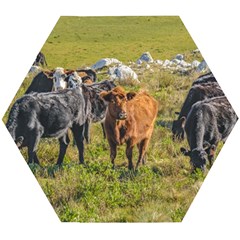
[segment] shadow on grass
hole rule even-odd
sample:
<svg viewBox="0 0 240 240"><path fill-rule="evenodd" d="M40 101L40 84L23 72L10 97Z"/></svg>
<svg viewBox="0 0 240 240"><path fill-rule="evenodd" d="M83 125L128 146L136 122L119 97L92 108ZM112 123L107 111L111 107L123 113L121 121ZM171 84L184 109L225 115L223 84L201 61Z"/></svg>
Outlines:
<svg viewBox="0 0 240 240"><path fill-rule="evenodd" d="M157 122L157 126L159 126L170 129L171 131L172 127L172 121L164 121L160 120L158 121Z"/></svg>

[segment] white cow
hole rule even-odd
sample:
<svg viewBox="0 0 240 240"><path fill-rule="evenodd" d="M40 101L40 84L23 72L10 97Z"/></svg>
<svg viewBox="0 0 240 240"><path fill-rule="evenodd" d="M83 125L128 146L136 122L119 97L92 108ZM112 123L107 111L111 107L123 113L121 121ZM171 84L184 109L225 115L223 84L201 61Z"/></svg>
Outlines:
<svg viewBox="0 0 240 240"><path fill-rule="evenodd" d="M58 67L56 68L55 68L53 76L54 84L53 90L55 91L60 90L67 88L67 82L65 80L67 76L65 73L64 68Z"/></svg>

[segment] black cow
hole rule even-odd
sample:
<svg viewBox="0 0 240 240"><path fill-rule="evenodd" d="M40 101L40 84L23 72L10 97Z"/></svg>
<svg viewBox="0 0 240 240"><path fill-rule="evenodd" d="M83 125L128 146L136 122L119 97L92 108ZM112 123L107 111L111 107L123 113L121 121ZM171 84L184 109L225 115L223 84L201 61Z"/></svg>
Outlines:
<svg viewBox="0 0 240 240"><path fill-rule="evenodd" d="M103 90L113 88L115 85L110 81L106 81L90 86L81 84L81 86L74 89L66 89L58 92L26 94L15 102L10 112L8 120L6 125L11 135L19 148L24 147L28 147L29 163L39 163L36 153L37 146L40 139L41 138L55 137L59 139L60 149L57 165L61 165L69 142L68 131L69 127L73 133L74 139L77 145L79 153L79 159L80 163L84 163L84 137L88 131L90 121L99 121L104 119L107 106L105 102L99 97L99 93Z"/></svg>
<svg viewBox="0 0 240 240"><path fill-rule="evenodd" d="M50 92L55 88L54 85L54 81L58 81L54 78L54 70L50 71L43 71L36 75L33 79L30 85L24 94L28 94L34 92L39 92L37 93L46 92ZM117 86L111 81L106 80L101 82L89 84L89 88L95 89L102 90L108 91ZM74 71L72 70L66 70L64 74L66 74L65 79L66 83L66 87L70 87L70 88L74 87L78 83L78 79L74 80L75 79L71 77L74 73ZM87 142L89 143L90 139L89 130L89 126L90 122L95 122L102 121L104 117L95 117L93 115L91 119L90 117L86 123L85 137ZM106 107L106 103L105 102L104 104L102 99L98 99L100 103L101 101L103 108L99 110L102 110L102 116L105 116ZM85 71L87 72L85 73L90 75L92 70L89 69L85 70L78 70L82 72ZM102 125L104 138L105 138L105 133L103 123ZM85 76L85 80L87 80L86 75ZM73 81L75 81L75 83L73 86Z"/></svg>
<svg viewBox="0 0 240 240"><path fill-rule="evenodd" d="M113 81L105 80L97 83L89 84L85 85L90 91L88 92L90 99L95 99L90 102L92 103L91 110L91 114L90 114L85 126L85 130L84 135L87 142L88 144L90 141L90 124L92 123L101 122L103 133L104 138L106 138L106 136L103 122L105 118L107 107L108 106L107 102L103 100L100 96L101 91L108 91L112 90L116 86Z"/></svg>
<svg viewBox="0 0 240 240"><path fill-rule="evenodd" d="M47 64L46 59L43 53L41 52L39 52L33 64L33 65L38 66L42 65L41 66L43 67L48 65Z"/></svg>
<svg viewBox="0 0 240 240"><path fill-rule="evenodd" d="M207 158L212 166L213 161L216 148L219 142L221 141L225 142L228 136L236 123L238 118L227 99L224 95L220 97L217 97L198 102L193 105L190 111L186 120L185 129L190 150L186 150L185 148L181 148L181 152L185 155L190 157L190 161L192 165L194 170L197 168L204 170L206 164Z"/></svg>
<svg viewBox="0 0 240 240"><path fill-rule="evenodd" d="M208 82L210 83L199 84L192 86L188 93L188 94L184 102L180 112L178 116L178 119L173 121L172 127L173 139L174 140L178 139L179 140L183 140L184 138L184 123L189 112L193 104L197 102L205 99L219 96L223 96L224 94L217 82Z"/></svg>
<svg viewBox="0 0 240 240"><path fill-rule="evenodd" d="M41 138L55 137L59 139L60 146L60 150L57 164L61 165L69 142L68 131L69 127L72 130L75 141L76 141L79 153L79 159L80 163L84 163L84 158L83 154L84 150L83 141L83 134L85 123L91 110L90 107L89 101L85 99L81 89L77 88L78 89L67 89L60 92L46 93L38 93L28 94L17 100L14 104L10 112L8 120L6 125L9 132L19 148L24 147L28 147L28 156L29 158L28 163L39 163L39 161L36 154L37 146Z"/></svg>
<svg viewBox="0 0 240 240"><path fill-rule="evenodd" d="M36 75L33 79L30 85L26 91L25 94L28 94L32 92L39 92L37 93L44 92L51 92L53 89L54 84L53 79L53 72L42 71Z"/></svg>

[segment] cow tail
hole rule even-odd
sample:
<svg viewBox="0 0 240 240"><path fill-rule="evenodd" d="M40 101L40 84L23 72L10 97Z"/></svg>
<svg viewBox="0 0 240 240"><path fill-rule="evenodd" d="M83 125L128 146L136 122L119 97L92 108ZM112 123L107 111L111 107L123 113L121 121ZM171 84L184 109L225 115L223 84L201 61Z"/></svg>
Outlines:
<svg viewBox="0 0 240 240"><path fill-rule="evenodd" d="M19 108L19 104L20 103L16 102L11 109L9 115L8 120L6 124L6 126L9 132L13 139L16 143L18 147L21 147L22 144L24 139L23 136L20 136L16 138L16 130L18 123Z"/></svg>

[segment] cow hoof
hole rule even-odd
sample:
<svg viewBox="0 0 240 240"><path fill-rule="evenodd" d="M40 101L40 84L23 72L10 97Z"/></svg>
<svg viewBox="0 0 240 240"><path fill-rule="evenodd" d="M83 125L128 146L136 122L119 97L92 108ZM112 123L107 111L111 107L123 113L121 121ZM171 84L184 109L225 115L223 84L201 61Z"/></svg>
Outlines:
<svg viewBox="0 0 240 240"><path fill-rule="evenodd" d="M62 168L62 164L56 163L55 167L59 169Z"/></svg>
<svg viewBox="0 0 240 240"><path fill-rule="evenodd" d="M84 162L79 162L79 165L86 166L86 163Z"/></svg>
<svg viewBox="0 0 240 240"><path fill-rule="evenodd" d="M134 171L134 167L132 166L128 166L129 171ZM137 169L137 168L136 167L136 169Z"/></svg>

